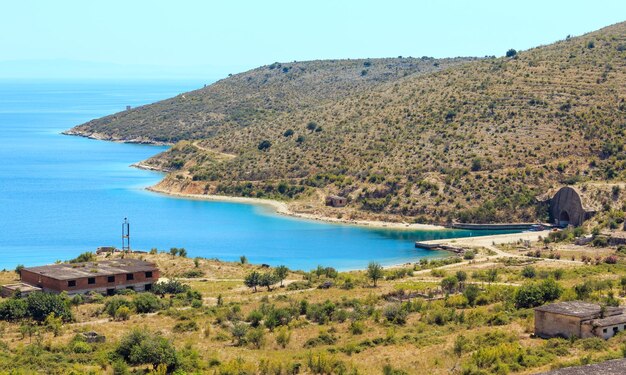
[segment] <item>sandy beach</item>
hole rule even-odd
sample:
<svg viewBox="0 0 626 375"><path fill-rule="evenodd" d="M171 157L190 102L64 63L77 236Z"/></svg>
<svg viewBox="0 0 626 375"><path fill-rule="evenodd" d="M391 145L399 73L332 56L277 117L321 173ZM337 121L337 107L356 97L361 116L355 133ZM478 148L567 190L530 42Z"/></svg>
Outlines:
<svg viewBox="0 0 626 375"><path fill-rule="evenodd" d="M426 224L404 223L360 220L351 220L325 217L318 215L293 212L286 203L268 199L253 198L245 197L233 197L217 195L190 194L171 192L155 186L145 188L153 192L176 197L192 199L227 202L248 204L263 205L271 208L278 214L291 217L337 224L344 224L374 228L381 228L399 230L443 230L447 228L442 226Z"/></svg>

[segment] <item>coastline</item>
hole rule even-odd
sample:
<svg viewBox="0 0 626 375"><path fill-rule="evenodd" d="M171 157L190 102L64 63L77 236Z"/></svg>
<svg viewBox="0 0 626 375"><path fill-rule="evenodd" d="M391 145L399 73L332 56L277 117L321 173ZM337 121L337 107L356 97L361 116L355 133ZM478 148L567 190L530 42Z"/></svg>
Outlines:
<svg viewBox="0 0 626 375"><path fill-rule="evenodd" d="M448 228L442 226L426 224L416 224L361 220L350 220L327 217L319 215L311 214L299 213L292 211L286 203L274 200L266 199L243 197L233 197L218 195L190 194L173 192L154 186L145 188L149 191L165 195L182 198L202 200L261 205L269 207L276 213L280 215L297 218L334 224L344 224L363 227L381 229L408 230L420 230L427 231L444 230Z"/></svg>

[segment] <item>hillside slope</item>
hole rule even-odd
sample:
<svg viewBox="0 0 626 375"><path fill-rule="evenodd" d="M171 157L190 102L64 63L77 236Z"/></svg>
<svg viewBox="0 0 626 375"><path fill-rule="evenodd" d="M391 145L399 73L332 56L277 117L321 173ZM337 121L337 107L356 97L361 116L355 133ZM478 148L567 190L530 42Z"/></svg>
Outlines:
<svg viewBox="0 0 626 375"><path fill-rule="evenodd" d="M611 181L625 179L626 93L626 23L620 23L589 34L521 52L513 58L478 60L429 74L411 74L336 100L320 101L318 105L295 106L275 114L271 119L256 117L245 127L224 126L201 141L183 142L151 161L154 166L174 170L158 187L164 190L190 193L240 195L293 200L292 209L348 218L441 222L455 220L480 222L546 219L546 212L536 198L560 185L590 181ZM323 196L329 193L344 195L350 199L348 207L340 210L323 207ZM172 115L183 116L177 106L171 106ZM618 203L624 200L619 195L615 197Z"/></svg>
<svg viewBox="0 0 626 375"><path fill-rule="evenodd" d="M470 58L434 59L425 57L420 59L410 58L395 58L352 60L334 60L281 63L276 63L231 76L201 89L185 93L172 98L93 120L70 130L65 134L78 135L110 140L147 143L170 143L185 139L198 139L210 137L221 131L236 130L262 123L272 122L281 114L310 108L329 100L337 100L349 95L373 88L408 75L428 73L476 59Z"/></svg>

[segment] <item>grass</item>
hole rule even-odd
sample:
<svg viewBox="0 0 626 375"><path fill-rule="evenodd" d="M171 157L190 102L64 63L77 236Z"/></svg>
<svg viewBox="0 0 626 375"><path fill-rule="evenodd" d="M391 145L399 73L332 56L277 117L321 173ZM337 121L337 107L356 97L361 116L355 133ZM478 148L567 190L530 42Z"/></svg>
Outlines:
<svg viewBox="0 0 626 375"><path fill-rule="evenodd" d="M58 338L42 326L32 338L21 336L19 323L0 323L0 372L10 369L37 372L56 355L54 363L45 369L54 372L111 371L108 354L133 327L159 332L174 343L186 372L191 373L189 365L202 373L228 373L233 365L242 373L257 373L282 367L282 373L299 364L301 373L313 372L309 366L338 366L361 374L380 373L385 365L411 373L447 374L451 368L475 369L491 373L533 373L563 366L620 357L626 337L622 334L599 346L585 341L547 341L532 338L532 310L513 308L508 291L529 280L522 276L522 270L529 264L536 269L535 281L551 276L557 268L563 270L558 283L566 289L563 298L569 298L574 294L573 287L585 280L597 284L587 299L601 302L609 292L603 280L612 279L615 296L621 300L619 279L626 276L626 263L592 265L553 263L537 260L526 262L493 262L480 257L474 262L445 269L445 275L454 275L459 269L466 272L470 283L477 283L482 291L481 303L474 307L464 305L460 294L432 301L413 296L404 306L409 310L404 324L394 324L386 319L386 310L399 303L388 297L400 290L407 292L439 288L441 277L434 280L430 273L410 274L397 279L380 281L375 289L362 271L340 272L333 288L317 289L327 278L312 276L312 289L293 291L278 287L254 293L241 282L246 273L259 268L253 265L201 259L198 267L206 276L202 279L190 279L183 281L202 294L203 305L194 307L178 298L173 299L173 306L152 314L131 314L130 320L113 320L101 312L108 297L100 302L82 304L73 308L76 323L64 325ZM278 309L298 308L304 301L310 305L332 303L337 311L328 322L318 323L301 314L288 324L290 339L284 349L276 340L282 329L262 329L264 338L258 349L252 344L236 345L231 332L233 325L243 321L254 311L266 311L270 305ZM163 254L140 256L160 264L167 278L177 274L194 260ZM92 330L106 335L106 344L88 344L87 353L75 353L73 337L78 333ZM491 268L498 268L497 281L492 284L477 276ZM454 349L460 335L469 341L466 347L458 355ZM2 282L14 282L15 274L9 271L0 273ZM525 358L523 366L510 360L512 351ZM309 275L300 272L289 274L287 281L303 279ZM339 288L346 279L351 279L353 289ZM352 329L353 323L362 326L358 332ZM222 305L217 307L217 296L221 296ZM169 306L170 297L163 300Z"/></svg>

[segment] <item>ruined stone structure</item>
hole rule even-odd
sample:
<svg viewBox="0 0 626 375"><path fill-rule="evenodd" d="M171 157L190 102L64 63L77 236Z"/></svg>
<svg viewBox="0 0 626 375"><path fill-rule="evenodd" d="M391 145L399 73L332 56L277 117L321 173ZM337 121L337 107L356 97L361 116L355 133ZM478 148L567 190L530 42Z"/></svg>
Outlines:
<svg viewBox="0 0 626 375"><path fill-rule="evenodd" d="M621 331L626 330L626 315L623 308L619 307L606 307L604 310L600 305L578 301L569 301L550 304L535 308L535 335L543 338L560 337L568 338L573 337L583 338L596 337L607 339Z"/></svg>
<svg viewBox="0 0 626 375"><path fill-rule="evenodd" d="M335 195L331 195L326 197L326 199L325 203L327 206L338 207L343 207L347 205L347 198Z"/></svg>
<svg viewBox="0 0 626 375"><path fill-rule="evenodd" d="M592 210L585 208L581 194L573 187L569 186L560 189L551 200L550 205L550 214L552 222L556 225L563 227L567 227L568 225L577 226L582 225L584 221L591 217L595 212Z"/></svg>

